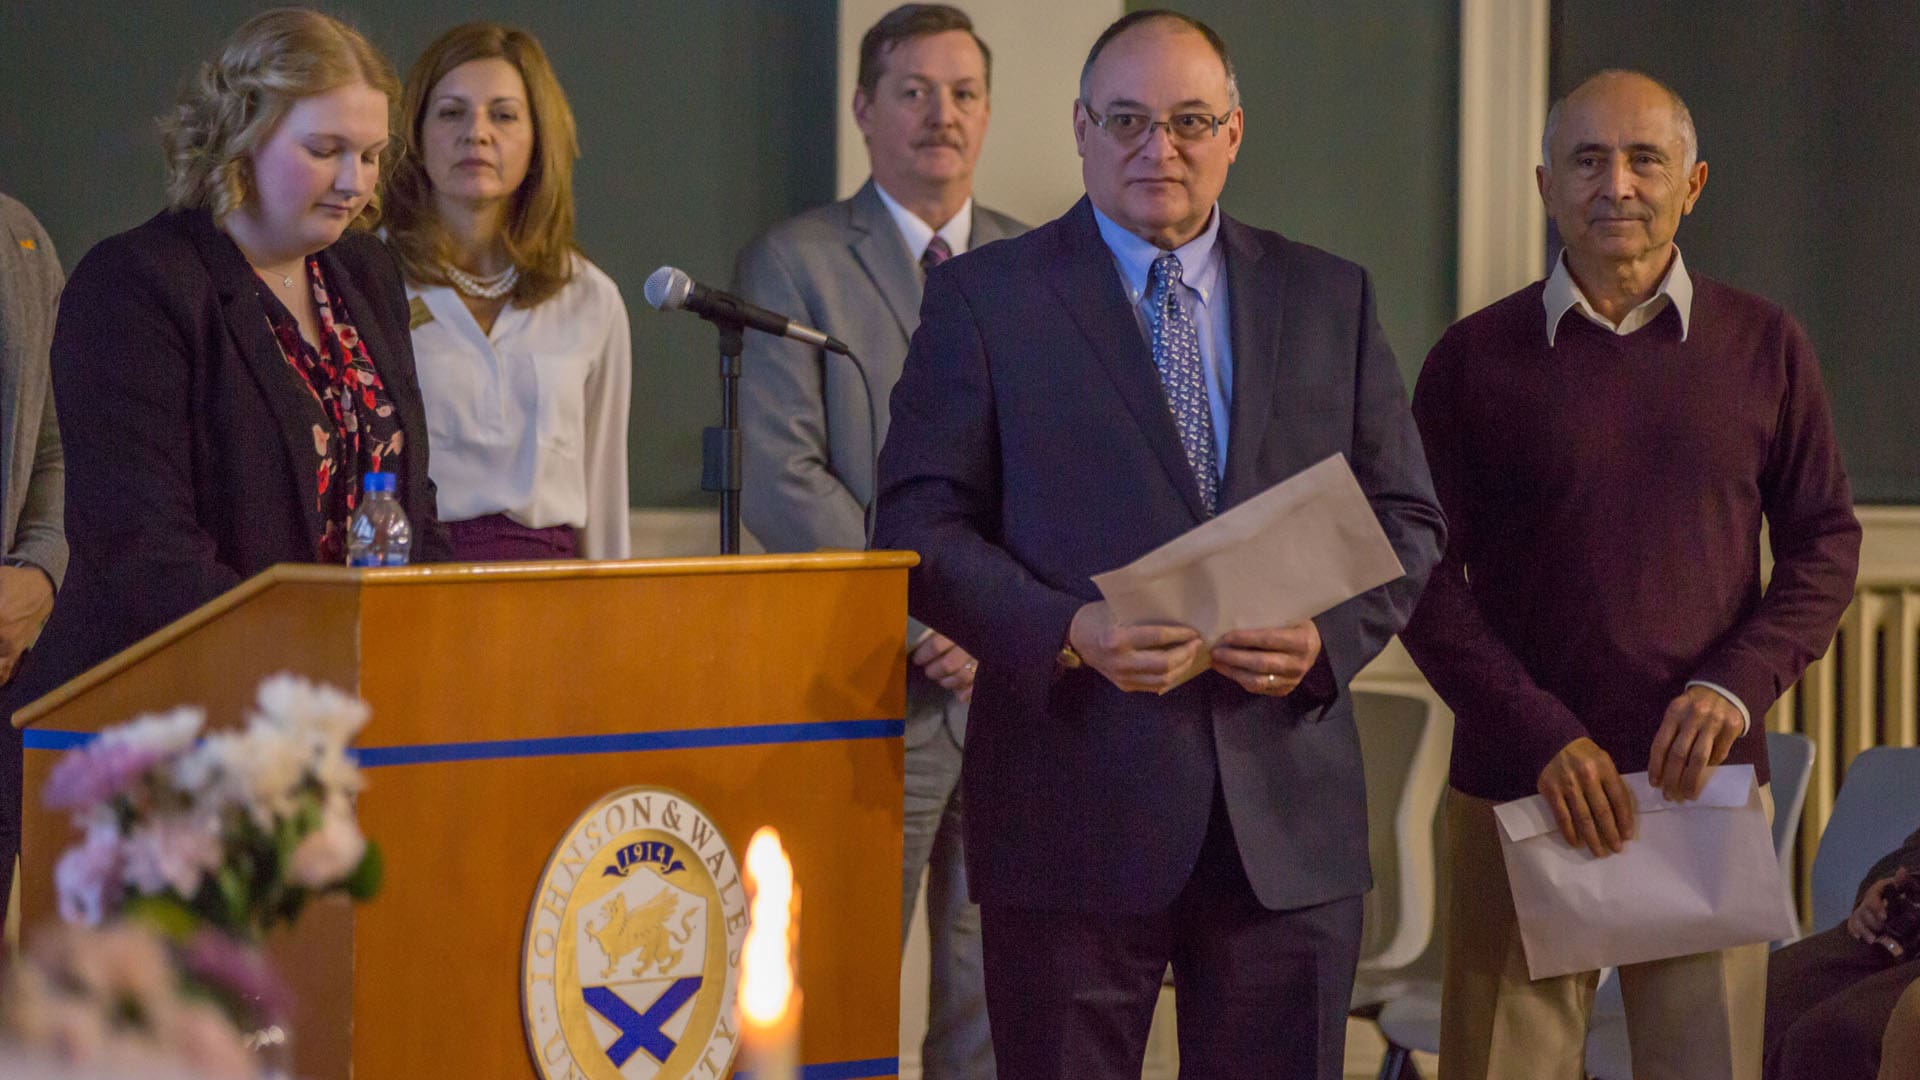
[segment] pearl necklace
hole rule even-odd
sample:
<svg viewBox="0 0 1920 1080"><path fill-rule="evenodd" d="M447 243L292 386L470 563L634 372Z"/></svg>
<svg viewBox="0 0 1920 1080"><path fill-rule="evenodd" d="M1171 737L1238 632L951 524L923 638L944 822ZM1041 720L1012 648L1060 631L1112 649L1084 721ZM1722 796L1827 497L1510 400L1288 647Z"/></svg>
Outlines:
<svg viewBox="0 0 1920 1080"><path fill-rule="evenodd" d="M485 277L479 277L467 273L455 266L447 265L445 271L450 281L457 290L467 296L478 299L497 299L508 294L517 284L520 274L517 266L510 264L506 269L496 274Z"/></svg>

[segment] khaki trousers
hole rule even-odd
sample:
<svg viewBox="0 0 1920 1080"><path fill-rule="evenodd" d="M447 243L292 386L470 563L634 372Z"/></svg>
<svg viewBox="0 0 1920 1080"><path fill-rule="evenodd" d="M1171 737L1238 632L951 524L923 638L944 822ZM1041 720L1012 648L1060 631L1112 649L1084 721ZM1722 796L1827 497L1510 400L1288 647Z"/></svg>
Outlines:
<svg viewBox="0 0 1920 1080"><path fill-rule="evenodd" d="M1885 1032L1878 1080L1920 1080L1920 982L1915 982L1898 999Z"/></svg>
<svg viewBox="0 0 1920 1080"><path fill-rule="evenodd" d="M1531 981L1513 906L1492 803L1448 788L1446 805L1450 878L1442 998L1440 1076L1452 1080L1582 1080L1588 1020L1598 980L1597 971ZM1760 1080L1768 945L1761 944L1619 968L1635 1080ZM1771 791L1761 787L1762 802L1771 818Z"/></svg>

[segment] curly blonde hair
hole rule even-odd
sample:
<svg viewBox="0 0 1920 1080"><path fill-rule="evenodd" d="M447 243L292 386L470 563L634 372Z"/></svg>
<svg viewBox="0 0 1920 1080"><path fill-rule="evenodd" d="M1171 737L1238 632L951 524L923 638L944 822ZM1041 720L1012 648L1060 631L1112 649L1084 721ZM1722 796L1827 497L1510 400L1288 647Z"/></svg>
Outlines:
<svg viewBox="0 0 1920 1080"><path fill-rule="evenodd" d="M182 92L174 111L161 122L169 175L167 188L170 205L177 209L208 208L217 220L247 206L256 196L251 159L296 101L360 81L388 97L390 118L401 92L394 68L363 35L332 17L308 9L284 8L264 12L245 21L225 44L217 58L203 64ZM378 191L351 225L371 228L381 217ZM383 176L398 155L398 138L382 152Z"/></svg>
<svg viewBox="0 0 1920 1080"><path fill-rule="evenodd" d="M503 58L517 70L526 86L535 139L528 174L512 197L504 235L507 256L521 273L511 297L521 307L530 307L556 294L572 277L575 252L572 170L579 151L574 115L539 41L524 31L493 23L477 22L454 27L430 44L408 74L402 109L406 137L418 148L431 92L452 69L475 60ZM388 190L388 243L407 279L419 284L449 285L446 267L451 259L451 245L433 204L432 185L421 153L405 154L396 165Z"/></svg>

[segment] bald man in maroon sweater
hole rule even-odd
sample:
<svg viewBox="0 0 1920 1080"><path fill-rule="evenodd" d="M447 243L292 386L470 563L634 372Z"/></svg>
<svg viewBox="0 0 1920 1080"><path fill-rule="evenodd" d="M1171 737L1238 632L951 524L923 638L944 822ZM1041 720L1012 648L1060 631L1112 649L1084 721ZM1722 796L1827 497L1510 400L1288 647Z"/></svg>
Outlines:
<svg viewBox="0 0 1920 1080"><path fill-rule="evenodd" d="M1566 245L1551 276L1455 324L1428 356L1413 405L1450 530L1448 549L1403 637L1410 652L1457 717L1447 808L1451 880L1440 1072L1450 1080L1579 1078L1596 972L1529 982L1491 807L1539 792L1552 806L1566 841L1603 858L1633 841L1633 803L1619 775L1645 769L1670 798L1695 798L1714 765L1746 762L1768 779L1762 716L1828 643L1852 594L1860 536L1815 356L1804 331L1774 303L1689 272L1672 238L1707 180L1690 115L1676 93L1640 73L1603 71L1553 107L1547 125L1538 187ZM1636 1079L1758 1080L1765 995L1765 943L1621 968ZM1760 569L1762 517L1769 526L1775 569L1764 593Z"/></svg>

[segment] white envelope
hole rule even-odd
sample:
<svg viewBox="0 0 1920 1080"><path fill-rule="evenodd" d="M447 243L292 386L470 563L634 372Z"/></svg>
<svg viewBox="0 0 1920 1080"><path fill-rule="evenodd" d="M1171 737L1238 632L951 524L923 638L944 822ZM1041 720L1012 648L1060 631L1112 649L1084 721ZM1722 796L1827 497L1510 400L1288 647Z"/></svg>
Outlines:
<svg viewBox="0 0 1920 1080"><path fill-rule="evenodd" d="M1353 597L1403 576L1405 572L1344 455L1335 454L1215 517L1120 568L1092 577L1120 622L1184 625L1196 629L1209 647L1229 631L1284 626L1319 615ZM1210 663L1210 648L1203 648L1176 684L1205 671Z"/></svg>
<svg viewBox="0 0 1920 1080"><path fill-rule="evenodd" d="M1717 768L1697 801L1670 803L1642 771L1622 777L1637 802L1637 834L1621 853L1595 859L1585 846L1568 847L1543 797L1537 795L1496 806L1502 848L1531 978L1538 979L1782 939L1793 935L1796 918L1772 844L1771 832L1751 764Z"/></svg>

